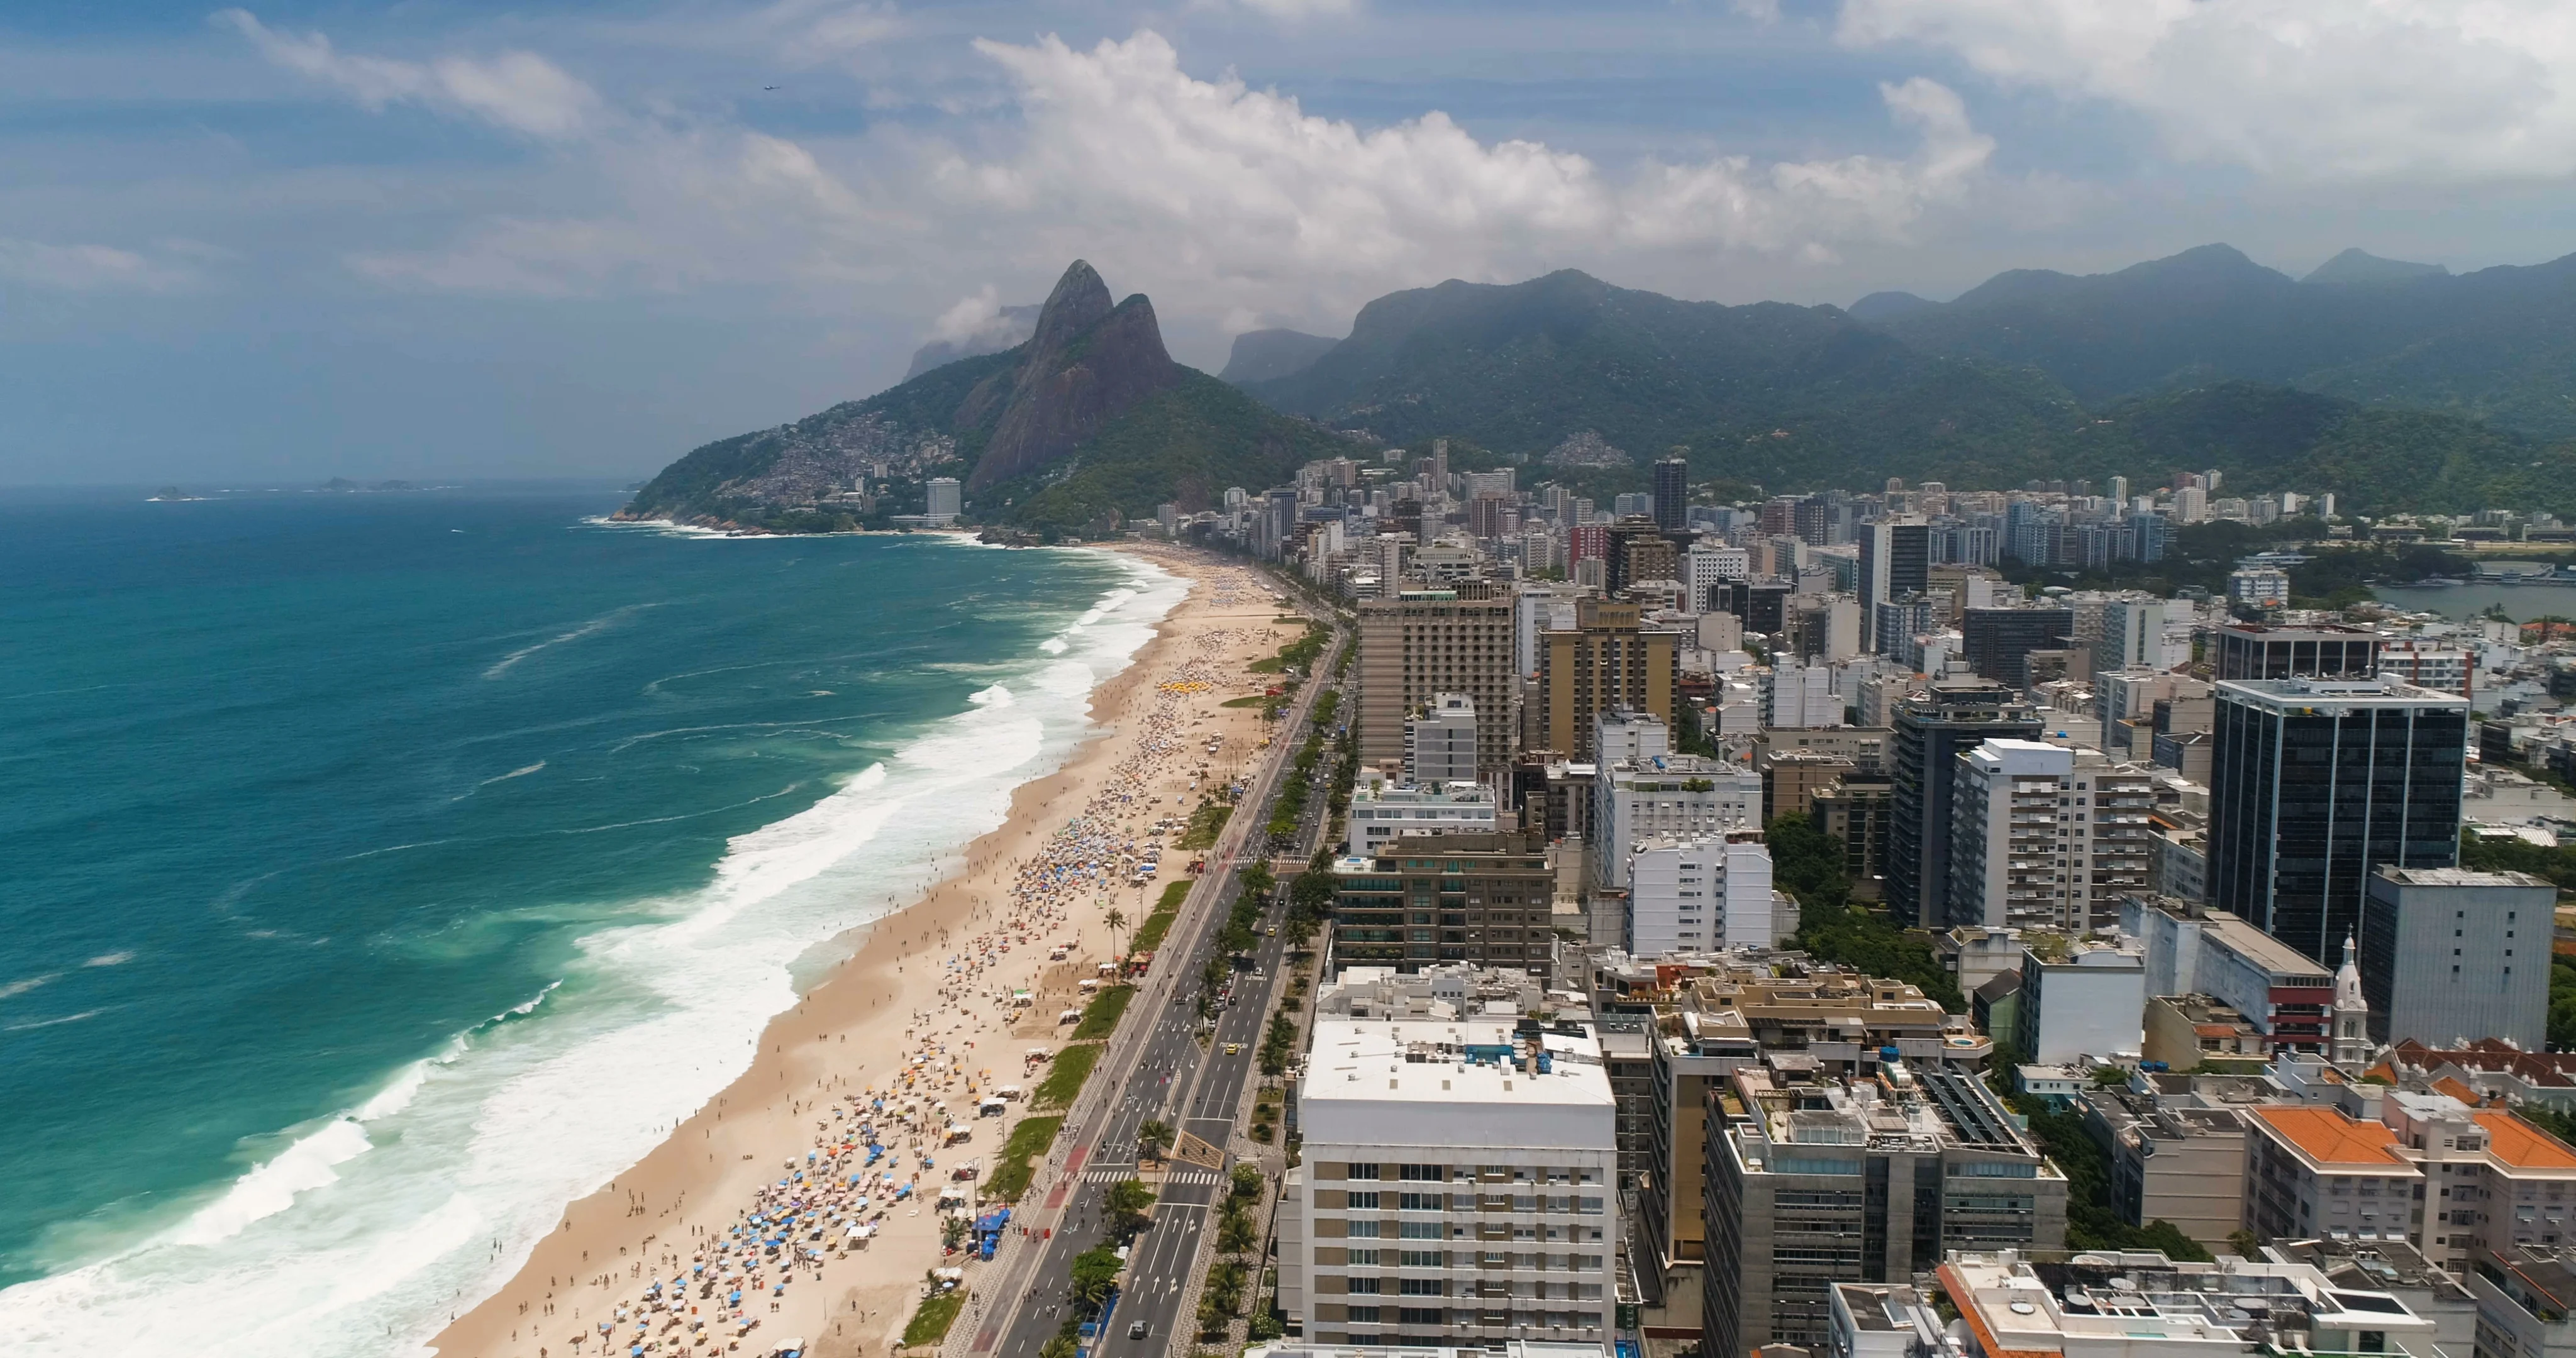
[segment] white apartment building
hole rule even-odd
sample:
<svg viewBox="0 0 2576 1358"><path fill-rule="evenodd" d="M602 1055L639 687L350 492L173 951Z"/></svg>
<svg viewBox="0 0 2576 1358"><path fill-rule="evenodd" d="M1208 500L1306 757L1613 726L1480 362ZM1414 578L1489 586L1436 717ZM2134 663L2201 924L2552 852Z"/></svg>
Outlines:
<svg viewBox="0 0 2576 1358"><path fill-rule="evenodd" d="M1632 957L1647 958L1732 947L1768 947L1776 941L1773 878L1770 852L1752 831L1720 836L1654 838L1635 845L1631 851L1624 948Z"/></svg>
<svg viewBox="0 0 2576 1358"><path fill-rule="evenodd" d="M1643 841L1658 837L1701 838L1738 830L1758 830L1762 822L1763 796L1761 775L1741 766L1700 756L1656 753L1634 758L1602 759L1595 776L1591 815L1595 886L1610 890L1626 889L1632 849Z"/></svg>
<svg viewBox="0 0 2576 1358"><path fill-rule="evenodd" d="M1751 577L1750 553L1744 547L1699 543L1682 556L1680 566L1681 582L1688 588L1693 611L1706 610L1709 600L1709 588L1721 581L1741 581Z"/></svg>
<svg viewBox="0 0 2576 1358"><path fill-rule="evenodd" d="M2273 567L2248 567L2232 571L2229 577L2228 594L2231 601L2261 607L2286 607L2289 600L2289 578L2286 571Z"/></svg>
<svg viewBox="0 0 2576 1358"><path fill-rule="evenodd" d="M2435 644L2414 638L2384 638L2378 652L2377 675L2473 699L2472 685L2477 666L2476 656L2464 646Z"/></svg>
<svg viewBox="0 0 2576 1358"><path fill-rule="evenodd" d="M2036 1065L2063 1065L2080 1057L2107 1058L2138 1055L2143 1045L2146 955L2134 940L2123 939L2115 943L2072 942L2060 957L2046 958L2026 947L2021 966L2023 982L2016 1008L2016 1046Z"/></svg>
<svg viewBox="0 0 2576 1358"><path fill-rule="evenodd" d="M1842 698L1832 690L1833 670L1828 664L1806 665L1790 662L1775 665L1771 674L1766 727L1804 729L1844 725L1845 708Z"/></svg>
<svg viewBox="0 0 2576 1358"><path fill-rule="evenodd" d="M947 477L933 477L925 483L927 516L944 523L955 519L962 511L962 487L959 479Z"/></svg>
<svg viewBox="0 0 2576 1358"><path fill-rule="evenodd" d="M1279 1226L1279 1303L1310 1342L1322 1344L1479 1344L1532 1339L1605 1342L1613 1337L1620 1220L1616 1207L1616 1106L1597 1040L1570 1032L1518 1035L1512 1021L1400 1022L1319 1018L1299 1097L1303 1162L1288 1171Z"/></svg>
<svg viewBox="0 0 2576 1358"><path fill-rule="evenodd" d="M2465 1274L2480 1248L2505 1253L2520 1245L2552 1247L2568 1242L2576 1220L2576 1150L2504 1109L2474 1109L2447 1095L2390 1090L2380 1099L2378 1120L2359 1118L2330 1105L2250 1108L2244 1221L2259 1237L2405 1240L2433 1262Z"/></svg>
<svg viewBox="0 0 2576 1358"><path fill-rule="evenodd" d="M1961 755L1953 772L1953 851L1948 920L2079 933L2115 921L2120 897L2148 890L2155 847L2149 822L2154 796L2153 776L2140 766L2115 763L2098 752L2017 739L1995 739Z"/></svg>
<svg viewBox="0 0 2576 1358"><path fill-rule="evenodd" d="M1404 769L1407 781L1421 787L1434 787L1453 782L1475 782L1478 775L1478 713L1471 696L1459 693L1437 693L1425 709L1408 720L1405 737Z"/></svg>
<svg viewBox="0 0 2576 1358"><path fill-rule="evenodd" d="M1496 795L1492 786L1464 780L1429 786L1403 786L1365 777L1354 786L1348 819L1349 849L1355 856L1376 857L1390 841L1403 836L1493 832L1498 827Z"/></svg>

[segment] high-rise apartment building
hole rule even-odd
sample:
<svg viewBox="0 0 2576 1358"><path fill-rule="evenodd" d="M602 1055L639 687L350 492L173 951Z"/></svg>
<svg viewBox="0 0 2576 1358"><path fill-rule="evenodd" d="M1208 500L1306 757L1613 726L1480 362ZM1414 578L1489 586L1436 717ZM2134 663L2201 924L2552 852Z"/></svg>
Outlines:
<svg viewBox="0 0 2576 1358"><path fill-rule="evenodd" d="M2438 1049L2462 1048L2481 1039L2500 1039L2528 1052L2546 1049L2552 932L2556 887L2528 873L2384 867L2375 868L2367 885L2359 943L2359 962L2371 1041L2384 1046L2410 1040Z"/></svg>
<svg viewBox="0 0 2576 1358"><path fill-rule="evenodd" d="M1735 947L1768 947L1776 940L1771 856L1756 832L1746 828L1730 834L1656 837L1631 847L1623 947L1633 957L1646 958Z"/></svg>
<svg viewBox="0 0 2576 1358"><path fill-rule="evenodd" d="M933 477L926 480L926 514L944 521L952 520L962 512L962 487L959 479L948 477Z"/></svg>
<svg viewBox="0 0 2576 1358"><path fill-rule="evenodd" d="M1835 1283L1901 1280L1936 1267L1951 1251L2059 1249L2064 1241L2067 1182L1976 1075L1907 1062L1883 1062L1879 1078L1801 1082L1757 1065L1737 1072L1732 1080L1740 1117L1712 1110L1707 1118L1705 1212L1708 1262L1703 1275L1703 1354L1741 1356L1776 1342L1822 1352L1828 1344L1828 1292Z"/></svg>
<svg viewBox="0 0 2576 1358"><path fill-rule="evenodd" d="M1445 1024L1320 1017L1297 1105L1304 1148L1283 1195L1279 1300L1313 1343L1482 1346L1539 1337L1607 1346L1614 1333L1621 1218L1615 1198L1617 1155L1614 1097L1598 1042L1578 1026L1529 1031L1510 1019L1468 1018Z"/></svg>
<svg viewBox="0 0 2576 1358"><path fill-rule="evenodd" d="M2411 869L2456 866L2468 731L2469 703L2458 696L2379 679L2256 679L2218 683L2210 798L2208 899L2323 963L2336 956L2346 935L2358 936L2370 874L2382 864Z"/></svg>
<svg viewBox="0 0 2576 1358"><path fill-rule="evenodd" d="M2021 739L1989 739L1953 761L1952 856L1945 921L1951 926L1978 925L2081 933L2117 922L2120 898L2148 890L2155 843L2149 820L2154 807L2154 783L2148 768L2113 761L2098 752Z"/></svg>
<svg viewBox="0 0 2576 1358"><path fill-rule="evenodd" d="M1689 469L1687 461L1679 457L1667 457L1652 464L1652 514L1657 527L1667 533L1679 533L1687 527Z"/></svg>
<svg viewBox="0 0 2576 1358"><path fill-rule="evenodd" d="M1472 698L1462 693L1438 693L1424 709L1406 722L1404 777L1417 787L1437 787L1453 782L1476 782L1479 775L1478 715Z"/></svg>
<svg viewBox="0 0 2576 1358"><path fill-rule="evenodd" d="M1932 680L1920 694L1897 705L1888 771L1893 783L1885 875L1886 901L1897 921L1905 926L1945 927L1951 854L1955 756L1989 739L2035 739L2042 729L2037 710L2021 700L2010 686L1970 675L1950 674Z"/></svg>
<svg viewBox="0 0 2576 1358"><path fill-rule="evenodd" d="M1640 580L1677 580L1680 574L1679 553L1672 540L1650 519L1639 515L1610 525L1605 533L1606 587L1611 592L1621 592Z"/></svg>
<svg viewBox="0 0 2576 1358"><path fill-rule="evenodd" d="M1461 598L1463 590L1416 590L1358 604L1360 647L1356 663L1359 758L1365 763L1386 768L1398 768L1405 753L1406 720L1444 692L1465 695L1477 713L1478 777L1491 777L1509 767L1514 737L1513 604L1508 598Z"/></svg>
<svg viewBox="0 0 2576 1358"><path fill-rule="evenodd" d="M1604 892L1626 889L1630 852L1649 838L1676 836L1697 837L1760 829L1764 796L1760 775L1726 761L1685 754L1657 754L1634 758L1611 758L1606 750L1595 775L1590 815L1595 886Z"/></svg>
<svg viewBox="0 0 2576 1358"><path fill-rule="evenodd" d="M1584 760L1591 755L1594 726L1602 713L1621 709L1650 714L1670 727L1678 721L1678 668L1680 633L1642 627L1640 606L1626 601L1586 597L1576 602L1575 628L1540 634L1538 676L1539 715L1534 733L1538 746Z"/></svg>
<svg viewBox="0 0 2576 1358"><path fill-rule="evenodd" d="M1542 970L1549 955L1555 879L1540 838L1512 833L1460 833L1393 839L1368 857L1352 856L1335 861L1336 912L1333 922L1335 956L1346 964L1392 967L1407 973L1441 961Z"/></svg>
<svg viewBox="0 0 2576 1358"><path fill-rule="evenodd" d="M1861 624L1868 633L1861 639L1862 648L1880 654L1889 654L1901 638L1878 634L1879 604L1922 592L1928 587L1930 527L1918 520L1885 518L1865 525L1859 539L1858 590Z"/></svg>

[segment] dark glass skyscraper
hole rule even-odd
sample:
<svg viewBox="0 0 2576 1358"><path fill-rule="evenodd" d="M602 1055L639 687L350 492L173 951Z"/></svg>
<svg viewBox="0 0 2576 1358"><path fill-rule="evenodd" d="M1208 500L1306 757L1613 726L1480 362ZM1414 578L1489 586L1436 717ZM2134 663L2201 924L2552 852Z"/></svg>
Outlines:
<svg viewBox="0 0 2576 1358"><path fill-rule="evenodd" d="M1878 605L1918 594L1927 588L1931 529L1925 523L1902 520L1881 520L1865 525L1859 537L1858 588L1863 634L1861 641L1864 650L1889 655L1904 637L1880 634Z"/></svg>
<svg viewBox="0 0 2576 1358"><path fill-rule="evenodd" d="M1983 607L1964 609L1962 628L1962 656L1977 674L2021 689L2028 681L2027 657L2031 651L2067 647L2073 628L2073 610L2063 607Z"/></svg>
<svg viewBox="0 0 2576 1358"><path fill-rule="evenodd" d="M1924 695L1906 700L1897 707L1890 764L1893 803L1885 868L1885 899L1895 920L1903 926L1943 927L1950 870L1953 771L1957 754L1992 738L2037 738L2042 728L2037 712L2005 684L1960 674L1933 679Z"/></svg>
<svg viewBox="0 0 2576 1358"><path fill-rule="evenodd" d="M1688 485L1688 463L1678 456L1657 460L1652 466L1652 514L1655 525L1665 533L1681 532L1687 525Z"/></svg>
<svg viewBox="0 0 2576 1358"><path fill-rule="evenodd" d="M2378 678L2221 681L2216 685L2207 883L2210 904L2238 914L2325 966L2340 960L2345 935L2358 932L2371 873L2380 864L2409 868L2448 867L2457 862L2470 703L2457 695Z"/></svg>

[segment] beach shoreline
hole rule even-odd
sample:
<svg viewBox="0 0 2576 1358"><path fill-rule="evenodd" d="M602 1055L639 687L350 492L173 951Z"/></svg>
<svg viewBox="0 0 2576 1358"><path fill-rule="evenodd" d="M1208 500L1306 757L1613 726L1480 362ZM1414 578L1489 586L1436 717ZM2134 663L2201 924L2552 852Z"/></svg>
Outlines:
<svg viewBox="0 0 2576 1358"><path fill-rule="evenodd" d="M1259 682L1244 668L1294 635L1273 620L1280 609L1250 569L1174 548L1125 548L1188 581L1188 589L1122 669L1093 688L1088 714L1094 728L1056 770L1016 787L1003 823L957 851L958 868L916 900L834 940L848 954L764 1028L751 1064L638 1162L565 1209L499 1290L459 1312L429 1343L437 1354L487 1358L604 1352L599 1326L653 1279L690 1273L763 1191L776 1183L836 1130L833 1113L865 1108L848 1096L886 1092L907 1069L921 1092L946 1100L959 1089L1035 1083L1044 1068L1023 1069L1025 1048L1061 1044L1055 1018L1112 950L1101 916L1114 907L1139 922L1162 883L1180 878L1178 854L1148 892L1119 877L1032 914L1028 873L1078 813L1095 812L1087 834L1142 843L1141 825L1186 810L1200 790L1248 769L1263 736L1258 709L1220 705ZM823 1356L885 1352L912 1313L925 1270L942 1263L938 1212L923 1203L966 1158L990 1167L1007 1129L1029 1111L1022 1099L1001 1119L964 1115L973 1139L952 1153L927 1145L899 1154L918 1191L877 1219L877 1234L774 1295L765 1285L740 1316L758 1324L740 1339L732 1315L713 1321L725 1294L687 1299L697 1309L657 1314L656 1353L767 1353L790 1338ZM1013 1022L989 997L1024 986L1035 993ZM1048 960L1054 943L1074 944L1064 961ZM925 1150L940 1162L926 1177L919 1160Z"/></svg>

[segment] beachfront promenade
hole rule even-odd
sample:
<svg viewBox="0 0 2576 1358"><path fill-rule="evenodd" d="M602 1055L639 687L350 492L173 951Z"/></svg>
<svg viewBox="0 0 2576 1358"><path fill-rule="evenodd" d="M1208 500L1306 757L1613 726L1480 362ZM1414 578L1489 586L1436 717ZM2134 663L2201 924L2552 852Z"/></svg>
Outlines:
<svg viewBox="0 0 2576 1358"><path fill-rule="evenodd" d="M973 1278L974 1308L951 1332L940 1358L1033 1358L1062 1325L1065 1285L1073 1256L1105 1239L1099 1197L1108 1185L1136 1175L1135 1132L1145 1120L1158 1119L1220 1147L1229 1144L1244 1091L1251 1082L1263 1023L1284 971L1284 939L1265 934L1254 960L1265 980L1255 989L1238 976L1238 1003L1218 1012L1216 1031L1204 1049L1195 1038L1196 960L1204 955L1247 866L1265 858L1268 818L1317 697L1326 688L1348 634L1337 627L1335 638L1277 728L1279 735L1241 804L1210 857L1211 870L1194 885L1155 969L1059 1136L1044 1179L1022 1201L1037 1205L1018 1219L1029 1227ZM1211 1206L1224 1191L1221 1182L1197 1182L1184 1171L1163 1182L1152 1226L1136 1239L1116 1316L1092 1351L1133 1358L1166 1353L1181 1327L1192 1324L1200 1248ZM1141 1318L1149 1328L1145 1341L1127 1340L1128 1327Z"/></svg>

